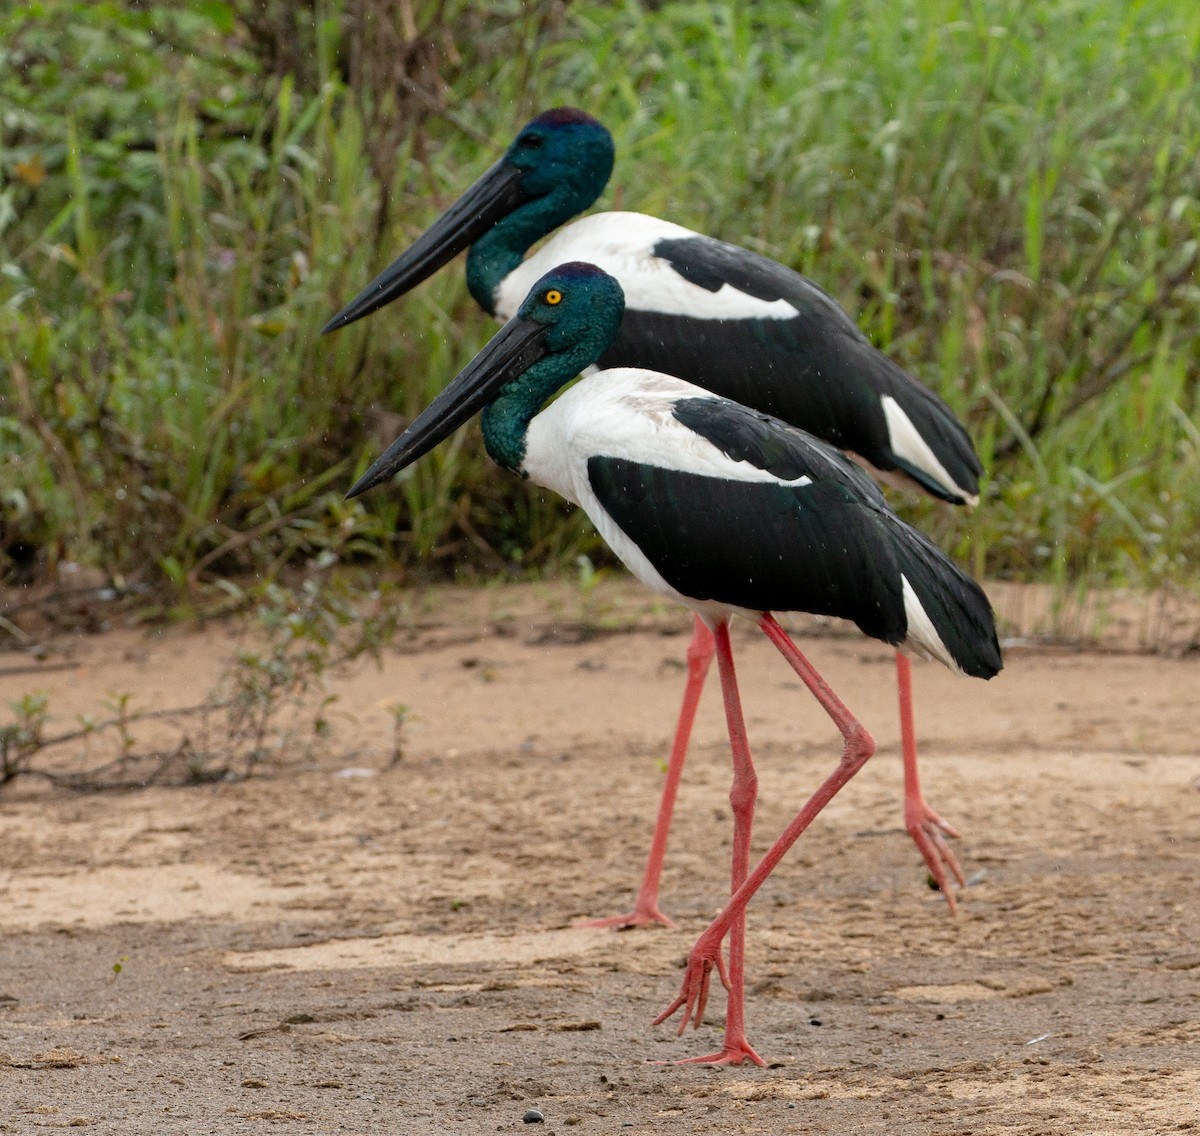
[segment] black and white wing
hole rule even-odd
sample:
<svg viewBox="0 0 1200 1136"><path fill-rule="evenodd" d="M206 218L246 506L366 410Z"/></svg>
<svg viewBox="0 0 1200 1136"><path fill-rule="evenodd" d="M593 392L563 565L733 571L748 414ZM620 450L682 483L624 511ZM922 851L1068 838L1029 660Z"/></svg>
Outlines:
<svg viewBox="0 0 1200 1136"><path fill-rule="evenodd" d="M540 415L544 432L563 448L550 463L541 452L534 455L531 476L581 503L620 558L642 579L701 610L715 606L755 611L803 611L848 619L868 635L894 645L904 644L967 674L990 677L1001 668L991 608L982 590L934 545L890 511L872 480L835 449L787 424L660 375L624 370L598 373L583 381ZM551 464L576 473L548 473Z"/></svg>
<svg viewBox="0 0 1200 1136"><path fill-rule="evenodd" d="M945 402L874 347L842 307L813 281L769 259L656 218L634 213L605 213L586 217L566 227L504 280L497 306L501 316L511 315L535 279L555 264L577 258L595 263L621 281L627 308L618 336L601 361L601 367L635 366L671 374L783 420L861 457L880 471L903 473L933 495L956 503L975 504L981 467L968 435Z"/></svg>
<svg viewBox="0 0 1200 1136"><path fill-rule="evenodd" d="M796 313L788 318L724 317L697 318L629 306L618 336L601 365L620 366L637 359L640 366L662 369L798 426L823 439L860 455L879 470L903 472L935 496L959 503L975 503L982 468L967 433L945 402L874 347L840 305L812 281L765 257L705 236L659 240L653 252L689 282L716 295L724 288L767 302L786 302Z"/></svg>

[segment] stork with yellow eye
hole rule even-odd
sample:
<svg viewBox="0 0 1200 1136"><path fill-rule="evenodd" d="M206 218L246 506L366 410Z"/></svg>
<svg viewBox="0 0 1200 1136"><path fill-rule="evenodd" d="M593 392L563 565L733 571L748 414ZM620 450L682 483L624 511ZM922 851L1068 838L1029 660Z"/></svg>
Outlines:
<svg viewBox="0 0 1200 1136"><path fill-rule="evenodd" d="M876 473L954 504L972 506L978 498L981 467L967 434L945 402L873 346L837 302L812 281L765 257L642 213L597 213L569 224L526 259L530 246L594 203L609 179L615 158L612 136L594 117L573 107L545 111L523 127L502 157L404 253L327 323L326 332L347 325L404 294L468 247L467 285L480 306L501 320L511 318L545 272L564 262L590 261L617 278L625 294L625 315L599 361L604 367L637 366L665 372L793 424L850 453ZM674 924L659 908L659 882L673 806L694 717L716 645L699 618L688 653L688 677L653 839L637 901L631 911L598 921L596 925ZM965 877L946 839L959 834L928 805L920 785L912 704L912 674L907 656L896 654L904 775L904 822L953 913L956 905L950 877L962 884Z"/></svg>
<svg viewBox="0 0 1200 1136"><path fill-rule="evenodd" d="M992 612L984 593L934 545L892 513L872 480L840 452L797 429L676 378L644 369L619 368L596 371L541 409L557 391L604 355L621 323L625 297L617 280L592 264L568 262L542 277L512 319L354 485L349 496L361 495L418 459L481 409L485 444L495 461L580 505L630 572L652 589L689 607L714 640L735 772L730 797L734 820L731 898L691 951L681 990L658 1022L684 1008L680 1029L702 1021L714 967L730 991L722 1048L684 1061L717 1064L764 1063L747 1038L744 995L747 905L774 867L827 803L869 759L874 740L794 645L772 612L805 611L852 620L865 633L903 650L926 655L963 674L990 679L1002 667ZM829 714L845 743L837 764L756 867L750 870L750 846L757 782L739 699L728 627L735 615L754 620ZM728 936L728 966L721 950Z"/></svg>

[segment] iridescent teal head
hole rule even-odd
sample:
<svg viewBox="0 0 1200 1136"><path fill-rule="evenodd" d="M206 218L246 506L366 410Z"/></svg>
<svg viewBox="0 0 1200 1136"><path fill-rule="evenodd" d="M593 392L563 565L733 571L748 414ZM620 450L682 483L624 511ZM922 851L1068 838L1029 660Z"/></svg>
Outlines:
<svg viewBox="0 0 1200 1136"><path fill-rule="evenodd" d="M620 324L625 305L624 294L617 280L593 264L582 262L569 262L556 267L542 277L524 300L515 319L539 325L544 329L541 339L546 351L545 359L554 359L567 376L564 383L598 360L611 343Z"/></svg>
<svg viewBox="0 0 1200 1136"><path fill-rule="evenodd" d="M415 243L326 324L323 333L339 328L381 307L416 286L469 245L468 285L481 307L493 312L496 287L521 261L529 246L592 204L606 186L614 161L614 140L602 124L583 111L570 107L547 110L529 122L499 159Z"/></svg>
<svg viewBox="0 0 1200 1136"><path fill-rule="evenodd" d="M600 122L582 110L565 107L543 112L530 121L519 133L501 160L522 171L521 186L527 201L543 199L543 205L552 205L559 217L551 228L588 207L599 197L611 175L615 154L612 136Z"/></svg>
<svg viewBox="0 0 1200 1136"><path fill-rule="evenodd" d="M506 323L477 355L351 488L348 497L355 497L387 479L420 458L480 410L484 410L484 439L493 458L506 468L518 469L523 458L527 426L545 402L559 389L599 359L614 339L624 311L624 294L617 280L592 264L573 262L557 266L537 282L513 319Z"/></svg>

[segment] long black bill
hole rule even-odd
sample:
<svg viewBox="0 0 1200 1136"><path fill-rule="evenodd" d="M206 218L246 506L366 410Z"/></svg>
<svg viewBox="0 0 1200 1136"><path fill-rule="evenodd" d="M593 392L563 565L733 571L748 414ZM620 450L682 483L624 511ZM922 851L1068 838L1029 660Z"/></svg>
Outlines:
<svg viewBox="0 0 1200 1136"><path fill-rule="evenodd" d="M525 200L528 196L521 188L522 171L502 158L487 171L427 230L401 256L382 272L324 326L322 335L342 327L378 309L417 285L442 267Z"/></svg>
<svg viewBox="0 0 1200 1136"><path fill-rule="evenodd" d="M347 500L359 496L422 457L492 401L503 386L547 354L543 339L547 328L538 322L515 317L503 326L480 352L388 448L359 479L347 494Z"/></svg>

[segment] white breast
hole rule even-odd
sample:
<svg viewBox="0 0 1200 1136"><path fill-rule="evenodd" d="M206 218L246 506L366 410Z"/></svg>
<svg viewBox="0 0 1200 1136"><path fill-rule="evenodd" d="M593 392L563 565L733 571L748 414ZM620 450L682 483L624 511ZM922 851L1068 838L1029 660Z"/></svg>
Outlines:
<svg viewBox="0 0 1200 1136"><path fill-rule="evenodd" d="M528 430L522 469L532 480L583 508L601 535L629 570L648 587L706 615L727 614L734 610L725 605L699 602L681 594L668 584L637 547L614 522L592 490L586 465L591 457L604 456L730 480L797 485L810 484L806 476L788 482L744 461L736 461L674 418L672 411L677 400L690 397L715 398L711 393L676 378L643 369L617 368L593 373L578 382L534 418Z"/></svg>

